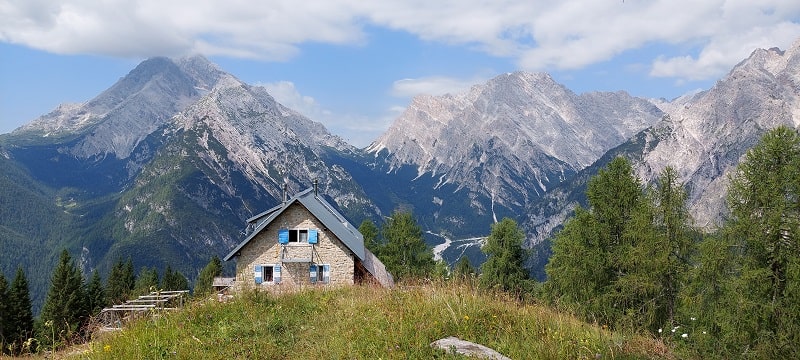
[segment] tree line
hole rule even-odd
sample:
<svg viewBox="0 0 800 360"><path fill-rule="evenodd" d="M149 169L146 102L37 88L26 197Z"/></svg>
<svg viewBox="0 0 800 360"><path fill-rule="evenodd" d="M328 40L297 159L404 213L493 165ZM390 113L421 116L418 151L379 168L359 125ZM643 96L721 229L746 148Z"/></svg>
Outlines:
<svg viewBox="0 0 800 360"><path fill-rule="evenodd" d="M545 268L547 279L541 283L533 281L524 265L530 253L523 248L524 234L514 221L507 218L493 225L482 249L487 256L487 261L476 270L464 256L450 269L441 262L435 262L430 248L425 245L420 228L410 212L395 211L380 229L368 219L359 228L369 249L379 257L397 280L439 277L449 274L454 278L476 278L481 288L510 292L524 298L548 303L588 321L614 329L648 333L665 341L687 357L712 358L800 358L800 220L800 136L795 129L780 127L767 132L757 145L747 152L742 162L728 180L726 216L718 228L710 232L695 228L687 207L688 193L675 168L667 167L651 185L646 186L637 178L629 161L621 157L615 159L588 181L586 193L588 207L576 206L573 215L552 239L552 254Z"/></svg>
<svg viewBox="0 0 800 360"><path fill-rule="evenodd" d="M155 268L142 267L136 275L131 258L126 261L118 260L112 267L104 283L96 270L87 280L67 250L62 250L56 266L51 275L49 289L39 317L34 319L26 275L20 266L10 286L4 275L0 274L0 353L14 355L57 349L67 345L84 342L88 336L93 317L100 313L103 308L116 304L120 304L131 298L155 291L189 290L189 281L185 276L167 265L161 277ZM196 282L194 290L195 294L209 294L212 290L213 277L221 275L222 267L220 259L215 256L201 272Z"/></svg>
<svg viewBox="0 0 800 360"><path fill-rule="evenodd" d="M448 264L442 260L435 261L432 250L424 241L421 228L410 211L395 210L380 229L369 219L363 221L359 227L359 231L364 237L365 246L379 258L397 281L428 279L445 279L476 280L482 288L509 292L521 296L532 288L528 270L524 266L529 252L523 248L525 234L513 219L505 218L491 226L490 234L482 247L482 251L488 255L487 261L477 269L472 265L467 257L462 257L450 268Z"/></svg>
<svg viewBox="0 0 800 360"><path fill-rule="evenodd" d="M653 186L644 187L635 176L630 164L624 158L617 158L590 180L587 188L588 208L578 207L552 242L552 258L546 266L547 280L541 287L540 296L551 303L573 312L583 319L616 328L648 332L674 345L688 356L704 358L800 358L800 257L800 136L795 129L780 127L766 133L757 145L747 152L743 161L729 179L726 217L717 230L711 233L702 233L694 228L687 210L687 193L674 168L666 168Z"/></svg>

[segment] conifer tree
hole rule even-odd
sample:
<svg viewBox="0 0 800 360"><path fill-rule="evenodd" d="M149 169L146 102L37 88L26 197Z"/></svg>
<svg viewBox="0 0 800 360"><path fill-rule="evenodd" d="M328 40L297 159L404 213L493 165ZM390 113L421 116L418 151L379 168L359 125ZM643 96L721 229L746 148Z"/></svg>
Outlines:
<svg viewBox="0 0 800 360"><path fill-rule="evenodd" d="M33 319L29 288L26 276L22 268L18 266L14 280L12 281L8 295L7 310L8 308L7 317L8 334L6 340L6 344L13 344L13 353L18 353L23 343L29 338L33 337Z"/></svg>
<svg viewBox="0 0 800 360"><path fill-rule="evenodd" d="M693 308L706 316L701 319L717 340L718 346L708 349L710 355L729 357L752 356L758 358L800 358L800 292L800 136L796 130L782 126L768 132L755 147L749 150L731 179L728 196L730 218L724 225L721 237L702 249L700 269L704 276L694 276L695 304L705 304L704 308ZM708 291L712 280L716 290Z"/></svg>
<svg viewBox="0 0 800 360"><path fill-rule="evenodd" d="M383 237L386 242L381 251L382 260L391 274L398 280L411 277L422 278L429 277L435 269L435 264L432 251L424 242L421 229L414 219L412 213L398 210L394 212L382 229Z"/></svg>
<svg viewBox="0 0 800 360"><path fill-rule="evenodd" d="M170 265L168 264L165 271L162 281L162 286L163 290L171 291L184 290L189 290L188 281L184 275L177 271L173 271Z"/></svg>
<svg viewBox="0 0 800 360"><path fill-rule="evenodd" d="M633 245L630 233L649 229L648 221L642 221L634 215L644 210L642 187L630 164L626 159L619 157L610 162L607 168L601 170L587 183L588 210L577 206L574 217L566 222L563 229L556 236L553 242L553 253L546 267L548 279L544 286L545 295L552 301L569 305L577 310L584 318L608 324L616 324L625 312L625 307L615 303L628 295L615 292L614 284L625 274L629 264L625 258Z"/></svg>
<svg viewBox="0 0 800 360"><path fill-rule="evenodd" d="M455 277L462 280L469 279L476 275L476 271L474 267L466 256L461 256L459 260L455 264L453 272Z"/></svg>
<svg viewBox="0 0 800 360"><path fill-rule="evenodd" d="M104 288L99 274L97 271L93 271L90 281L87 283L85 291L86 297L85 303L90 315L96 315L100 313L100 311L108 305Z"/></svg>
<svg viewBox="0 0 800 360"><path fill-rule="evenodd" d="M8 283L5 277L0 270L0 353L4 353L5 351L6 338L9 332L9 327L8 323L9 319L8 306Z"/></svg>
<svg viewBox="0 0 800 360"><path fill-rule="evenodd" d="M365 247L377 256L380 256L380 253L382 245L379 240L380 231L376 225L369 219L364 219L360 225L358 231L363 235Z"/></svg>
<svg viewBox="0 0 800 360"><path fill-rule="evenodd" d="M134 296L149 294L150 292L159 290L159 276L157 271L155 268L141 267L139 274L136 278L135 283L133 294Z"/></svg>
<svg viewBox="0 0 800 360"><path fill-rule="evenodd" d="M131 295L135 282L135 278L133 274L133 266L130 258L126 264L120 258L112 267L106 283L106 297L108 302L112 304L120 304L129 299Z"/></svg>
<svg viewBox="0 0 800 360"><path fill-rule="evenodd" d="M135 287L136 277L133 262L129 257L123 268L123 280L126 287L129 293L131 293Z"/></svg>
<svg viewBox="0 0 800 360"><path fill-rule="evenodd" d="M669 167L660 174L655 187L649 188L645 200L640 203L631 217L624 234L624 246L620 247L612 256L613 261L619 265L620 275L617 279L610 294L615 306L624 309L619 322L630 328L639 329L646 329L657 335L657 329L672 326L677 312L678 296L685 281L694 242L690 236L690 221L686 204L687 195L673 168Z"/></svg>
<svg viewBox="0 0 800 360"><path fill-rule="evenodd" d="M54 348L68 343L81 327L83 321L86 317L87 312L84 302L87 296L83 293L84 285L82 275L80 271L66 249L61 254L57 265L52 274L50 286L40 317L40 321L44 328L40 329L43 334L54 334L55 338L40 335L40 341Z"/></svg>
<svg viewBox="0 0 800 360"><path fill-rule="evenodd" d="M204 268L203 268L198 276L194 289L194 293L197 295L206 295L211 293L213 289L213 278L222 275L222 266L221 261L218 256L215 255Z"/></svg>
<svg viewBox="0 0 800 360"><path fill-rule="evenodd" d="M481 267L480 285L484 288L491 288L513 292L519 295L525 289L528 273L524 266L528 254L523 248L524 234L515 221L509 218L504 218L498 223L492 224L491 232L482 250L488 257Z"/></svg>

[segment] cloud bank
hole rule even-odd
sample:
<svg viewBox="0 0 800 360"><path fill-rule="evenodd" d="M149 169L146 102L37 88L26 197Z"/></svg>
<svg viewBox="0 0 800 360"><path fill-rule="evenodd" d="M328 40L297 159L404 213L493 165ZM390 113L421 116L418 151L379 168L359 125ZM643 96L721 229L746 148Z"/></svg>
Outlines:
<svg viewBox="0 0 800 360"><path fill-rule="evenodd" d="M662 55L650 61L650 76L692 80L717 77L750 53L755 47L789 46L800 33L800 2L793 0L705 0L606 1L474 0L393 0L377 1L343 0L270 1L160 0L6 0L0 4L0 41L24 45L56 53L71 54L94 54L123 57L141 57L195 53L280 61L290 60L307 43L342 44L363 44L368 41L367 28L378 27L410 33L423 40L468 47L495 56L514 59L522 70L577 69L608 60L626 51L654 44L684 48L689 55Z"/></svg>

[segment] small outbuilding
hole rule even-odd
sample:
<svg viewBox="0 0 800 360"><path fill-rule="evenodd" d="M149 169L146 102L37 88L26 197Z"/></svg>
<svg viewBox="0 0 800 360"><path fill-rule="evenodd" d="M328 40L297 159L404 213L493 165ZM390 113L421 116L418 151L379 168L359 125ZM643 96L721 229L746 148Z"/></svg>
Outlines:
<svg viewBox="0 0 800 360"><path fill-rule="evenodd" d="M236 260L236 274L232 290L248 287L286 287L348 285L367 283L379 284L385 287L394 287L393 276L387 272L382 262L364 246L363 235L312 187L297 194L279 205L247 220L250 231L242 242L224 257L225 261Z"/></svg>

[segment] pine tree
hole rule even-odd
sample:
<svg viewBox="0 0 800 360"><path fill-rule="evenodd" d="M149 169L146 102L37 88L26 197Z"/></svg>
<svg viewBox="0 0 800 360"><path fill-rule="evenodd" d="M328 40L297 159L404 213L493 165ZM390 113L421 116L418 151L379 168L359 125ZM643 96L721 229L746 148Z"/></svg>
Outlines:
<svg viewBox="0 0 800 360"><path fill-rule="evenodd" d="M651 225L647 216L643 219L636 216L645 210L642 187L629 162L623 158L619 157L610 162L606 169L602 169L588 182L587 193L590 209L576 208L574 217L567 221L553 241L553 254L546 268L548 279L544 286L545 295L552 301L573 307L583 318L608 324L618 324L626 310L624 306L630 304L629 294L617 292L614 286L631 266L630 256L637 237L630 235L640 231L649 231ZM626 303L618 304L622 299Z"/></svg>
<svg viewBox="0 0 800 360"><path fill-rule="evenodd" d="M9 329L10 327L8 323L9 322L8 297L8 283L5 277L0 270L0 353L4 353L5 350L6 338L9 333Z"/></svg>
<svg viewBox="0 0 800 360"><path fill-rule="evenodd" d="M135 282L135 278L133 275L133 266L130 258L126 264L120 258L112 267L106 283L106 297L108 302L112 304L120 304L128 300L131 295Z"/></svg>
<svg viewBox="0 0 800 360"><path fill-rule="evenodd" d="M619 274L610 293L614 306L625 309L617 323L635 329L646 329L657 335L657 330L672 325L677 312L678 296L685 281L694 242L690 236L690 221L686 204L687 195L683 185L678 182L677 174L673 168L668 167L660 175L655 186L648 189L647 195L635 210L625 229L623 245L611 255L614 263L618 264Z"/></svg>
<svg viewBox="0 0 800 360"><path fill-rule="evenodd" d="M692 234L692 222L687 206L688 194L683 184L679 182L677 173L673 167L667 167L660 176L657 183L657 187L653 195L653 205L655 210L654 223L657 236L654 242L646 243L654 245L650 249L649 253L654 254L646 259L656 263L659 289L655 302L663 314L660 321L664 325L673 323L677 312L679 296L685 283L690 265L690 258L696 253L696 246Z"/></svg>
<svg viewBox="0 0 800 360"><path fill-rule="evenodd" d="M50 286L40 317L43 326L41 334L54 334L56 338L41 337L40 341L54 348L68 343L81 327L83 321L86 317L87 311L84 302L86 298L83 292L84 286L82 275L69 254L67 250L62 250L58 263L52 274Z"/></svg>
<svg viewBox="0 0 800 360"><path fill-rule="evenodd" d="M365 247L377 256L380 256L380 253L382 245L379 240L380 231L376 225L369 219L363 220L358 229L361 234L363 235Z"/></svg>
<svg viewBox="0 0 800 360"><path fill-rule="evenodd" d="M498 223L492 225L490 234L481 250L487 255L487 259L481 267L480 285L484 288L490 288L513 292L521 296L529 276L524 266L528 254L523 248L524 234L515 221L509 218L504 218Z"/></svg>
<svg viewBox="0 0 800 360"><path fill-rule="evenodd" d="M90 315L96 315L100 313L100 311L108 305L104 288L100 277L97 271L93 271L90 281L87 283L85 291L86 297L85 303Z"/></svg>
<svg viewBox="0 0 800 360"><path fill-rule="evenodd" d="M123 268L123 282L129 295L135 287L136 279L134 267L133 262L130 257L125 264Z"/></svg>
<svg viewBox="0 0 800 360"><path fill-rule="evenodd" d="M710 315L707 326L718 336L720 347L708 350L729 357L739 357L746 353L759 358L800 358L800 326L800 220L800 136L796 130L785 127L780 127L768 132L754 148L750 149L732 177L728 191L730 218L725 224L719 241L703 248L701 268L707 272L718 271L706 275L714 280L718 290L700 294L696 303L709 305L705 313ZM695 277L694 289L709 289L711 279ZM717 264L723 259L729 263L723 266Z"/></svg>
<svg viewBox="0 0 800 360"><path fill-rule="evenodd" d="M150 292L159 290L159 276L157 271L155 268L141 267L138 277L136 277L133 293L134 296L149 294Z"/></svg>
<svg viewBox="0 0 800 360"><path fill-rule="evenodd" d="M455 278L462 280L466 280L470 279L476 275L476 271L469 259L465 256L461 256L459 260L455 264L453 272Z"/></svg>
<svg viewBox="0 0 800 360"><path fill-rule="evenodd" d="M213 278L222 275L222 266L221 261L218 256L215 255L201 271L196 282L194 289L194 293L199 296L210 294L213 289Z"/></svg>
<svg viewBox="0 0 800 360"><path fill-rule="evenodd" d="M6 340L6 344L14 344L12 353L19 353L22 347L22 343L33 336L33 319L29 288L26 276L22 268L18 267L14 280L13 280L8 294L7 313L8 318L7 322L8 328L8 334Z"/></svg>
<svg viewBox="0 0 800 360"><path fill-rule="evenodd" d="M162 281L162 286L163 290L171 291L184 290L189 290L188 281L184 275L177 271L173 271L170 265L168 264L165 271Z"/></svg>
<svg viewBox="0 0 800 360"><path fill-rule="evenodd" d="M382 232L386 243L381 250L382 260L391 274L398 280L411 277L420 278L430 277L435 268L432 251L425 243L422 236L422 231L410 212L400 211L395 211L384 226Z"/></svg>

